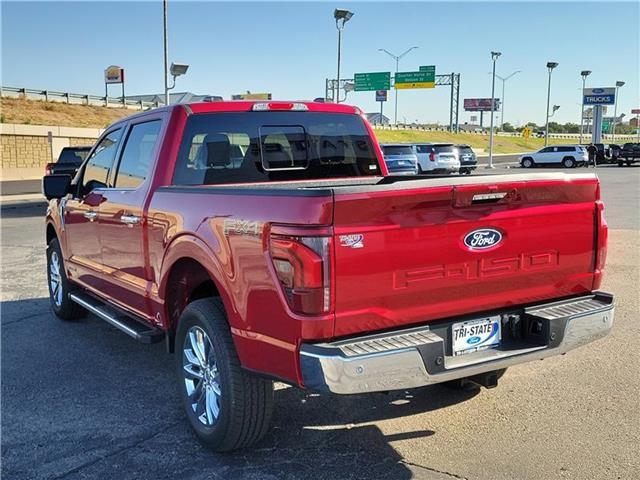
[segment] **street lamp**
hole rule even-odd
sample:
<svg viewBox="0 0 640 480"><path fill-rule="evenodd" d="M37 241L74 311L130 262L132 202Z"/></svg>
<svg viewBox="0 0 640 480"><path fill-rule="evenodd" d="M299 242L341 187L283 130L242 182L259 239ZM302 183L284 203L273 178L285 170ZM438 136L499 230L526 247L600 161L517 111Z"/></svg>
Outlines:
<svg viewBox="0 0 640 480"><path fill-rule="evenodd" d="M351 19L354 13L349 11L345 9L334 9L334 17L338 34L338 43L337 66L337 84L335 90L334 89L336 103L340 103L340 77L341 55L341 42L342 30L344 29L345 23Z"/></svg>
<svg viewBox="0 0 640 480"><path fill-rule="evenodd" d="M612 128L612 132L611 141L614 142L615 140L615 130L617 119L617 111L618 91L619 87L620 87L624 86L625 82L623 81L617 81L616 83L616 87L614 103L614 114Z"/></svg>
<svg viewBox="0 0 640 480"><path fill-rule="evenodd" d="M501 114L501 129L505 129L504 128L505 119L504 121L505 114L504 116L505 106L504 108L505 103L504 99L505 95L505 84L507 80L508 80L517 74L522 72L519 70L505 77L501 77L501 76L496 74L495 77L502 81L502 88L501 109L502 113Z"/></svg>
<svg viewBox="0 0 640 480"><path fill-rule="evenodd" d="M168 91L175 88L176 82L176 77L186 74L187 70L188 70L189 66L188 64L180 63L176 63L172 62L170 67L169 72L173 78L173 84L170 86L166 85L167 94L166 101L166 105L169 105L170 101Z"/></svg>
<svg viewBox="0 0 640 480"><path fill-rule="evenodd" d="M163 47L164 53L164 76L165 98L165 105L169 105L168 71L168 31L167 8L167 0L163 0L163 29L164 43Z"/></svg>
<svg viewBox="0 0 640 480"><path fill-rule="evenodd" d="M545 148L548 144L548 137L549 129L548 131L549 117L550 95L551 81L551 77L553 69L560 65L556 62L547 62L546 67L547 65L549 75L548 76L548 92L547 99L546 116L545 139Z"/></svg>
<svg viewBox="0 0 640 480"><path fill-rule="evenodd" d="M396 61L396 68L395 73L397 74L399 70L399 60L409 53L411 51L418 48L417 46L413 46L401 54L399 55L395 55L387 50L379 47L378 51L381 51L387 54ZM398 108L398 91L396 88L394 96L395 98L395 103L394 122L397 126ZM394 81L395 83L395 76Z"/></svg>
<svg viewBox="0 0 640 480"><path fill-rule="evenodd" d="M583 83L583 89L581 95L582 101L581 116L580 139L580 144L584 143L583 142L583 136L584 114L584 91L586 84L586 79L592 72L589 70L583 70L582 72L581 70L581 75Z"/></svg>
<svg viewBox="0 0 640 480"><path fill-rule="evenodd" d="M493 64L492 73L492 82L491 105L490 133L489 146L489 163L487 168L493 168L493 149L494 121L495 99L495 84L496 74L495 72L497 59L501 56L501 52L492 51L491 56Z"/></svg>

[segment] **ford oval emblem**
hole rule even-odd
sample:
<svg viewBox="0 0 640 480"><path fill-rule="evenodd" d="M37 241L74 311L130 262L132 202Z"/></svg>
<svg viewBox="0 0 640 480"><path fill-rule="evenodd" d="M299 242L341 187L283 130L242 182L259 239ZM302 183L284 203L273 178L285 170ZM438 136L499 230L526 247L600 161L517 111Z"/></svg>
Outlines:
<svg viewBox="0 0 640 480"><path fill-rule="evenodd" d="M498 230L490 228L483 228L481 229L477 229L470 232L465 236L463 242L470 250L484 250L497 246L502 240L503 236Z"/></svg>
<svg viewBox="0 0 640 480"><path fill-rule="evenodd" d="M593 90L592 88L592 93L597 94L599 94L604 93L604 89L600 88L594 88Z"/></svg>
<svg viewBox="0 0 640 480"><path fill-rule="evenodd" d="M467 339L467 343L472 345L477 343L480 342L481 338L478 336L474 336Z"/></svg>

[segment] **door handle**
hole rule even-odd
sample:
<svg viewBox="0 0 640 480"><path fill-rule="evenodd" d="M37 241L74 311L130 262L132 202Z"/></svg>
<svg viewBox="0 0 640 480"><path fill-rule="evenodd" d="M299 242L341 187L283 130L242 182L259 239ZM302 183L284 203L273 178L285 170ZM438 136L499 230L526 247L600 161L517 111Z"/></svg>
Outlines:
<svg viewBox="0 0 640 480"><path fill-rule="evenodd" d="M83 213L83 216L89 220L91 222L92 222L96 219L97 215L97 212L93 211L87 211Z"/></svg>
<svg viewBox="0 0 640 480"><path fill-rule="evenodd" d="M140 217L133 215L122 215L121 218L121 222L128 225L134 225L139 223L140 221Z"/></svg>

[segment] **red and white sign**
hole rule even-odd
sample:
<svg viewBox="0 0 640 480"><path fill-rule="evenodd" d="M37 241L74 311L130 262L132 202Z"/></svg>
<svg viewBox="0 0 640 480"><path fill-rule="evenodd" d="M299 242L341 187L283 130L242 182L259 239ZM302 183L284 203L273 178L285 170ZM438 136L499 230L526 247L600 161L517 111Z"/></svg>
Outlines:
<svg viewBox="0 0 640 480"><path fill-rule="evenodd" d="M492 99L490 98L468 98L463 101L465 111L491 111ZM493 107L494 112L499 110L500 101L498 98L494 98Z"/></svg>
<svg viewBox="0 0 640 480"><path fill-rule="evenodd" d="M632 114L636 114L636 115L640 114L640 109L632 109L631 112Z"/></svg>

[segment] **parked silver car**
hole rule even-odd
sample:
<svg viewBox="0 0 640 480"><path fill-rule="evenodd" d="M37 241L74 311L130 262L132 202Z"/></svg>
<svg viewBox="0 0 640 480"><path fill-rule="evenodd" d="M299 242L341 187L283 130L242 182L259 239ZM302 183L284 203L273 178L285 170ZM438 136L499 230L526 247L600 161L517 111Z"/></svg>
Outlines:
<svg viewBox="0 0 640 480"><path fill-rule="evenodd" d="M415 152L414 144L381 144L385 162L390 174L397 175L416 175L418 172L418 158Z"/></svg>

